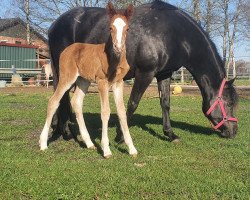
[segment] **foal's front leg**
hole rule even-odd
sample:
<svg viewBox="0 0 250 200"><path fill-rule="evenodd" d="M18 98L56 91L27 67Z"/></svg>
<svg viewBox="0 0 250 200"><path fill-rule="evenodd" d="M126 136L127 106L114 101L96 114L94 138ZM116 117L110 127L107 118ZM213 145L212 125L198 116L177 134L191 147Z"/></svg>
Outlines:
<svg viewBox="0 0 250 200"><path fill-rule="evenodd" d="M129 132L129 128L128 128L126 112L124 104L123 95L123 80L122 80L119 82L114 83L112 87L114 94L114 98L116 106L119 119L120 123L121 129L122 130L125 142L129 148L129 154L136 158L137 154L137 151L135 147L134 146L131 136Z"/></svg>
<svg viewBox="0 0 250 200"><path fill-rule="evenodd" d="M112 154L109 146L108 129L108 123L110 116L109 96L109 84L107 80L99 80L97 84L98 84L98 88L100 96L101 104L101 110L102 128L102 135L101 144L103 152L103 156L106 158L108 158L112 156Z"/></svg>

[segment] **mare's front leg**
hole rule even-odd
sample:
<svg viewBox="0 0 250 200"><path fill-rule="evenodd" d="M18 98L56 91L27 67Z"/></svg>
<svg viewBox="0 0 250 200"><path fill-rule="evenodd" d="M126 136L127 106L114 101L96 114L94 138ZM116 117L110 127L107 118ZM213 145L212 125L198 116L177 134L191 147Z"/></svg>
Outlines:
<svg viewBox="0 0 250 200"><path fill-rule="evenodd" d="M101 111L102 129L102 135L101 144L103 152L103 156L106 158L108 158L112 156L112 154L109 146L108 129L108 123L110 116L109 96L109 84L107 80L98 80L97 85L98 83L98 88L100 96L101 106Z"/></svg>
<svg viewBox="0 0 250 200"><path fill-rule="evenodd" d="M89 149L95 149L95 147L90 138L90 136L86 127L85 122L83 116L82 110L83 104L83 100L88 90L90 83L90 82L80 77L79 77L76 83L77 87L76 87L75 91L71 100L71 104L74 111L75 111L76 117L77 122L79 127L80 133L84 142Z"/></svg>
<svg viewBox="0 0 250 200"><path fill-rule="evenodd" d="M171 126L170 121L170 116L169 112L170 108L170 88L171 78L166 78L168 79L161 80L157 80L159 94L160 98L160 102L162 110L163 124L163 131L165 135L169 137L170 141L177 142L179 141L179 137L176 135L174 133Z"/></svg>
<svg viewBox="0 0 250 200"><path fill-rule="evenodd" d="M122 81L114 83L112 86L112 87L114 94L114 98L116 106L119 119L120 123L121 129L122 130L125 142L129 148L129 154L133 156L134 158L137 154L137 151L135 147L134 146L131 136L129 132L129 128L128 128L126 112L124 104L123 95L123 79Z"/></svg>
<svg viewBox="0 0 250 200"><path fill-rule="evenodd" d="M139 102L142 96L149 85L152 81L154 77L154 73L147 73L139 72L139 70L138 70L135 76L135 80L130 96L128 103L127 110L127 117L128 123L129 123L133 115L139 104ZM115 139L116 142L120 143L124 141L121 131L118 130L117 135Z"/></svg>

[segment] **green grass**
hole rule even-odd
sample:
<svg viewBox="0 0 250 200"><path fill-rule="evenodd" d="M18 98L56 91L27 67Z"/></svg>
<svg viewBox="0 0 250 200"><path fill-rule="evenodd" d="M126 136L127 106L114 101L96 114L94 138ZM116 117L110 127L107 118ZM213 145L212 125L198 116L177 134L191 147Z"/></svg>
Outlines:
<svg viewBox="0 0 250 200"><path fill-rule="evenodd" d="M100 150L88 150L81 144L72 139L67 141L61 138L49 144L49 149L45 152L41 152L38 145L39 135L45 122L46 107L50 93L36 93L34 94L0 94L0 159L0 199L94 199L98 200L107 199L203 199L249 199L250 195L249 180L249 149L250 133L249 129L250 119L250 100L241 99L238 112L239 124L239 129L237 137L231 140L221 138L211 130L209 123L201 111L201 98L197 96L171 96L171 117L174 130L182 139L181 143L175 144L168 142L162 133L161 116L161 111L158 98L143 98L135 115L130 130L139 154L135 159L129 156L125 145L118 145L114 142L117 120L116 115L112 114L110 121L109 135L113 157L107 160L102 157ZM100 146L100 132L101 122L99 112L100 108L98 95L88 94L84 103L84 114L87 126L98 148ZM112 99L112 112L115 113L115 107Z"/></svg>
<svg viewBox="0 0 250 200"><path fill-rule="evenodd" d="M250 86L250 78L246 79L236 79L235 84L237 86Z"/></svg>

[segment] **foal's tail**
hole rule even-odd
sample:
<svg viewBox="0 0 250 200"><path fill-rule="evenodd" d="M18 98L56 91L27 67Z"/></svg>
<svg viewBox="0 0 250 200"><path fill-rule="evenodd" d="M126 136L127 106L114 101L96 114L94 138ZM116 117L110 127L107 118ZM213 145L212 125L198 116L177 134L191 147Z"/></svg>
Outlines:
<svg viewBox="0 0 250 200"><path fill-rule="evenodd" d="M72 117L72 111L70 102L69 91L67 91L63 96L60 102L58 109L53 118L52 125L51 124L53 131L53 136L57 137L58 136L62 135L64 136L66 135L66 131L67 121L69 121ZM52 49L52 45L50 45L50 46L51 66L53 74L53 84L54 90L56 90L59 80L59 60L60 54Z"/></svg>

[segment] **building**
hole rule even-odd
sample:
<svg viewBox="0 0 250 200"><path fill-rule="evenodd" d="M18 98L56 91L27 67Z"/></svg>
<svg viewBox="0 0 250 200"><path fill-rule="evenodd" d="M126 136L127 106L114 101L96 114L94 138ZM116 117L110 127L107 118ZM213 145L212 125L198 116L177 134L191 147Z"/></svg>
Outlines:
<svg viewBox="0 0 250 200"><path fill-rule="evenodd" d="M26 37L26 23L22 20L19 18L12 18L8 19L0 19L0 44L7 46L11 45L14 47L29 47L34 46L37 50L36 52L38 60L39 58L40 60L37 66L38 67L44 64L44 60L42 59L49 59L48 43L46 38L38 32L31 27L30 30L30 43L27 42Z"/></svg>
<svg viewBox="0 0 250 200"><path fill-rule="evenodd" d="M27 42L26 25L24 21L19 18L12 18L10 19L0 19L0 78L2 79L11 77L12 69L17 69L17 73L21 74L22 78L27 78L35 76L36 74L40 72L39 69L48 61L49 57L48 45L47 40L44 36L31 27L30 30L30 43Z"/></svg>

